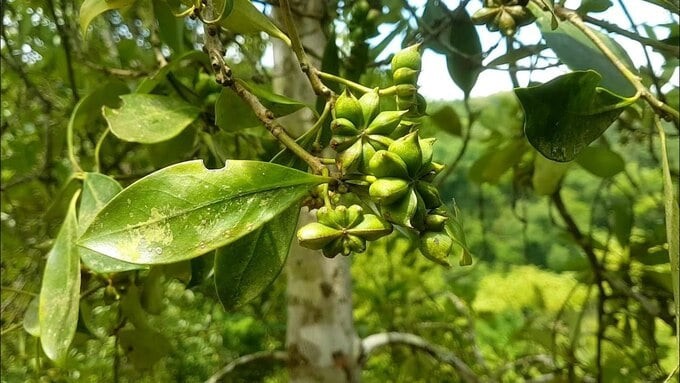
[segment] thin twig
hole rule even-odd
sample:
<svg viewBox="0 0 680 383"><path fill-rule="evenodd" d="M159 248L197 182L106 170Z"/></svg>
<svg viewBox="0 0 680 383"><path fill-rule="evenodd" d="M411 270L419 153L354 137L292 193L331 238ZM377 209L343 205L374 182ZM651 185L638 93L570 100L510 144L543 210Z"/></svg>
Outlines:
<svg viewBox="0 0 680 383"><path fill-rule="evenodd" d="M204 40L205 48L210 58L211 65L215 73L216 81L223 86L229 87L244 101L248 104L258 118L272 135L288 149L308 164L315 174L322 174L327 168L323 165L319 159L308 152L302 147L288 134L283 126L275 120L275 116L272 111L266 108L254 94L232 78L232 71L226 64L223 59L224 49L218 35L220 29L215 25L206 23L205 28ZM212 17L214 11L212 1L207 0L204 10L204 14L209 18Z"/></svg>
<svg viewBox="0 0 680 383"><path fill-rule="evenodd" d="M421 337L414 334L395 332L387 332L370 335L363 339L361 343L361 349L360 364L364 364L369 356L375 352L376 350L385 346L400 345L404 345L427 353L439 361L451 365L458 373L461 379L467 383L476 383L480 381L476 374L470 368L465 362L450 351L438 345L433 344Z"/></svg>
<svg viewBox="0 0 680 383"><path fill-rule="evenodd" d="M468 145L471 138L472 127L473 127L476 116L472 111L469 103L469 99L465 97L464 103L468 118L467 128L465 132L465 136L463 138L463 142L462 146L453 162L448 166L442 172L433 183L436 187L437 186L441 185L453 172L457 167L462 159L467 150Z"/></svg>
<svg viewBox="0 0 680 383"><path fill-rule="evenodd" d="M205 383L216 383L225 376L233 371L237 368L244 365L255 362L268 361L274 361L283 363L287 363L289 359L288 357L288 353L284 351L274 350L270 351L262 351L242 356L230 362L205 381Z"/></svg>
<svg viewBox="0 0 680 383"><path fill-rule="evenodd" d="M59 21L56 12L54 0L48 0L47 2L49 6L50 13L56 26L57 31L61 41L65 56L67 72L74 104L78 102L80 98L78 93L72 59L72 50L69 37L63 26Z"/></svg>
<svg viewBox="0 0 680 383"><path fill-rule="evenodd" d="M680 57L680 47L677 45L671 45L649 38L640 35L603 20L600 20L588 15L581 16L585 22L595 25L610 32L618 34L641 43L642 44L655 48L659 51L668 53L676 57Z"/></svg>

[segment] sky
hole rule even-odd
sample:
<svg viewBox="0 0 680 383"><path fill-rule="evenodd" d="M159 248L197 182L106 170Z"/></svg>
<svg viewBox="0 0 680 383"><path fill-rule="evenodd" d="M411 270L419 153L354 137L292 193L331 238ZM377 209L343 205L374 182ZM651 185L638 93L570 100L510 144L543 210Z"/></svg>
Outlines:
<svg viewBox="0 0 680 383"><path fill-rule="evenodd" d="M423 55L423 67L419 80L419 92L428 99L433 100L463 99L463 94L449 77L444 56L426 49ZM479 77L475 86L471 92L472 97L484 96L506 90L512 90L512 85L506 71L496 70L485 70ZM637 25L646 20L654 20L654 23L671 22L678 22L671 19L668 12L663 9L640 0L625 0L634 20ZM640 44L624 37L613 36L631 57L636 66L646 65L646 61ZM599 19L606 20L619 26L628 29L630 24L617 1L613 0L614 6L605 12L594 15ZM536 26L532 24L519 30L516 37L528 44L534 44L539 42L541 38L540 32ZM545 82L567 72L567 68L552 68L532 73L533 81ZM498 41L500 33L486 33L485 27L478 28L483 50L490 47ZM659 54L648 48L654 67L659 68L665 59ZM482 6L479 1L471 1L467 8L470 15ZM527 72L518 72L518 78L521 86L526 86L528 82ZM487 58L484 63L491 61L495 57L504 53L504 43L501 43L496 53ZM454 9L460 2L453 0L443 0L450 9ZM580 1L566 1L565 6L569 8L578 8ZM422 7L426 0L410 0L411 5ZM394 52L399 48L399 41L391 46L385 51ZM673 83L678 84L678 69L675 70ZM517 65L528 66L529 61L521 62ZM382 34L389 33L390 28L385 27Z"/></svg>

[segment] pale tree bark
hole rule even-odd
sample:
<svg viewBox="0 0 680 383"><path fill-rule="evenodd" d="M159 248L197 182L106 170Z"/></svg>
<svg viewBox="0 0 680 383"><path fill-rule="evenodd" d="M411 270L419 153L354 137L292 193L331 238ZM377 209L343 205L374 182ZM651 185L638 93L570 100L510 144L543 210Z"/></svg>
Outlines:
<svg viewBox="0 0 680 383"><path fill-rule="evenodd" d="M357 363L360 345L353 323L351 293L351 279L348 258L341 256L331 259L325 258L320 252L301 248L295 239L286 266L288 308L287 345L290 382L297 383L320 382L359 382L359 369ZM319 66L319 61L314 57L321 57L326 43L322 23L326 10L325 0L294 1L290 2L294 19L304 47L311 53L312 65ZM314 106L316 98L307 78L301 71L299 63L289 47L276 43L274 53L276 66L274 84L276 91ZM290 116L283 121L283 125L295 130L292 134L299 135L313 123L313 115L308 111ZM301 213L300 226L312 220L314 216L305 210ZM275 10L280 25L285 25L278 16L279 11Z"/></svg>

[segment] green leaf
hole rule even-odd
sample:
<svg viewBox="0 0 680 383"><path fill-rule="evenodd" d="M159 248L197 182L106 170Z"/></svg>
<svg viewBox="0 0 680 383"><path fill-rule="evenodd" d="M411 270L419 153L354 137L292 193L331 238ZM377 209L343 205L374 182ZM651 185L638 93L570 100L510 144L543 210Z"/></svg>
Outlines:
<svg viewBox="0 0 680 383"><path fill-rule="evenodd" d="M118 80L111 80L96 89L80 100L73 110L69 122L69 128L74 132L80 130L88 131L90 126L94 126L97 119L101 119L101 114L102 106L116 107L120 105L120 100L119 96L130 92L125 84Z"/></svg>
<svg viewBox="0 0 680 383"><path fill-rule="evenodd" d="M425 47L429 48L438 53L443 54L448 54L449 50L447 46L449 42L451 34L451 30L454 25L451 20L451 12L447 6L441 1L435 0L428 0L423 11L423 14L420 20L422 24L421 33L423 33L425 42ZM429 31L437 31L437 35L431 35Z"/></svg>
<svg viewBox="0 0 680 383"><path fill-rule="evenodd" d="M563 177L567 170L571 167L571 163L564 163L552 161L540 155L536 155L534 161L534 168L532 176L532 184L534 192L538 195L552 195L558 188Z"/></svg>
<svg viewBox="0 0 680 383"><path fill-rule="evenodd" d="M120 109L103 108L104 115L113 134L125 141L149 144L164 141L176 136L198 117L200 110L194 106L175 98L165 96L135 93L121 96L123 103Z"/></svg>
<svg viewBox="0 0 680 383"><path fill-rule="evenodd" d="M286 45L291 46L291 42L287 35L275 26L268 17L263 14L248 0L234 0L234 4L232 12L226 17L222 18L220 25L228 30L235 33L244 34L257 34L263 31L273 37L281 39Z"/></svg>
<svg viewBox="0 0 680 383"><path fill-rule="evenodd" d="M604 146L591 146L583 149L576 159L576 162L587 171L601 178L610 178L625 170L625 161L619 154Z"/></svg>
<svg viewBox="0 0 680 383"><path fill-rule="evenodd" d="M167 75L172 71L179 69L188 62L209 66L209 59L207 54L201 51L191 50L177 57L176 57L166 65L156 71L154 75L146 77L141 81L135 90L135 93L141 93L143 94L152 92L159 84L165 80Z"/></svg>
<svg viewBox="0 0 680 383"><path fill-rule="evenodd" d="M217 294L225 309L231 309L241 306L262 293L278 276L286 260L291 242L295 234L300 207L294 204L259 229L224 247L217 250L215 257L214 275Z"/></svg>
<svg viewBox="0 0 680 383"><path fill-rule="evenodd" d="M119 332L119 339L120 345L123 350L136 369L141 370L147 370L152 368L160 359L171 351L172 345L162 333L148 328L142 329L124 329Z"/></svg>
<svg viewBox="0 0 680 383"><path fill-rule="evenodd" d="M578 14L596 13L603 12L610 8L612 4L611 0L583 0L577 10Z"/></svg>
<svg viewBox="0 0 680 383"><path fill-rule="evenodd" d="M455 201L453 201L451 207L446 206L449 214L449 218L446 223L445 228L446 232L453 241L454 242L451 251L454 256L458 256L460 266L467 266L472 264L472 254L467 243L463 222L463 218Z"/></svg>
<svg viewBox="0 0 680 383"><path fill-rule="evenodd" d="M183 18L179 18L174 15L167 1L165 0L153 0L153 13L157 19L158 23L158 36L162 42L172 49L174 53L179 54L183 53L185 50L184 38L185 22Z"/></svg>
<svg viewBox="0 0 680 383"><path fill-rule="evenodd" d="M482 69L481 60L482 49L478 34L474 25L469 15L463 6L460 6L452 12L451 17L452 26L450 36L450 45L457 50L453 52L447 52L447 66L450 76L456 85L463 91L466 98L468 97L471 90L473 88Z"/></svg>
<svg viewBox="0 0 680 383"><path fill-rule="evenodd" d="M82 235L100 210L117 194L123 189L118 182L112 178L98 173L86 173L83 182L83 190L78 215L78 234ZM139 269L144 267L121 261L84 248L80 248L79 253L82 261L87 268L97 273L104 274Z"/></svg>
<svg viewBox="0 0 680 383"><path fill-rule="evenodd" d="M514 63L518 61L527 57L539 54L542 51L548 47L542 44L535 44L533 45L526 45L516 49L514 49L494 59L487 64L488 67L494 67L506 64Z"/></svg>
<svg viewBox="0 0 680 383"><path fill-rule="evenodd" d="M79 15L79 22L82 35L85 36L89 25L94 18L103 13L110 10L114 10L129 6L135 2L135 0L84 0L80 8Z"/></svg>
<svg viewBox="0 0 680 383"><path fill-rule="evenodd" d="M439 109L429 115L429 119L441 130L455 136L461 136L462 132L462 126L460 120L460 118L452 106L447 105Z"/></svg>
<svg viewBox="0 0 680 383"><path fill-rule="evenodd" d="M312 187L330 179L265 162L229 160L223 169L207 170L200 161L189 161L165 168L139 180L112 199L100 212L80 239L80 245L108 256L129 262L144 264L165 264L193 258L231 243L256 230L280 213L306 196Z"/></svg>
<svg viewBox="0 0 680 383"><path fill-rule="evenodd" d="M247 82L240 79L234 80L254 94L266 108L273 112L276 117L284 116L295 112L308 105L301 102L273 92L265 88Z"/></svg>
<svg viewBox="0 0 680 383"><path fill-rule="evenodd" d="M505 143L500 147L493 148L473 163L469 170L469 176L472 181L480 184L486 182L494 184L498 182L501 176L520 161L521 157L528 148L522 139L514 139Z"/></svg>
<svg viewBox="0 0 680 383"><path fill-rule="evenodd" d="M629 246L631 233L634 222L634 213L632 203L626 198L610 198L613 218L613 222L612 227L615 237L621 246L624 247Z"/></svg>
<svg viewBox="0 0 680 383"><path fill-rule="evenodd" d="M170 265L165 265L159 266L152 267L144 282L141 294L140 302L145 311L151 314L156 315L160 314L163 310L165 306L163 301L165 288L164 281L164 267L169 266Z"/></svg>
<svg viewBox="0 0 680 383"><path fill-rule="evenodd" d="M60 364L64 362L77 327L81 280L79 256L77 247L75 243L77 236L76 202L80 193L76 193L73 197L66 217L52 248L47 256L40 294L39 307L40 338L43 349L48 358Z"/></svg>
<svg viewBox="0 0 680 383"><path fill-rule="evenodd" d="M561 23L555 30L551 29L548 13L542 12L538 16L537 21L546 43L556 54L561 61L574 71L584 70L594 70L602 76L602 87L620 95L630 96L635 93L635 88L587 36L573 25L567 22ZM606 35L592 30L603 42L631 72L635 73L635 67L623 48Z"/></svg>
<svg viewBox="0 0 680 383"><path fill-rule="evenodd" d="M231 88L225 87L222 90L215 103L215 124L221 129L228 132L233 132L244 129L261 125L261 121L257 117L253 111Z"/></svg>
<svg viewBox="0 0 680 383"><path fill-rule="evenodd" d="M554 161L563 162L571 161L586 147L601 135L626 107L634 102L635 98L625 99L597 86L602 78L598 73L591 71L568 73L539 86L515 89L515 93L523 107L525 116L524 130L528 140L541 154Z"/></svg>
<svg viewBox="0 0 680 383"><path fill-rule="evenodd" d="M40 298L37 296L31 300L25 311L23 319L23 327L26 332L35 337L40 337L39 309L39 302Z"/></svg>

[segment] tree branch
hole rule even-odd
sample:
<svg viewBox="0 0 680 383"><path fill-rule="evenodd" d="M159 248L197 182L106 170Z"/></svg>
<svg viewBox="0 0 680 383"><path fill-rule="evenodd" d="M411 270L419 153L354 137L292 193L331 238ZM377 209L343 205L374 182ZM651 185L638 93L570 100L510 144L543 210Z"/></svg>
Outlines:
<svg viewBox="0 0 680 383"><path fill-rule="evenodd" d="M587 36L600 50L619 71L635 88L640 95L655 111L660 116L666 120L680 121L680 113L668 105L656 98L642 82L640 78L629 70L619 59L589 27L585 25L582 19L575 11L559 6L555 6L554 11L557 16L568 21Z"/></svg>
<svg viewBox="0 0 680 383"><path fill-rule="evenodd" d="M54 22L63 47L66 61L67 74L69 79L70 86L74 104L78 102L80 98L78 93L72 61L72 50L69 37L62 23L60 23L56 14L54 0L47 0L49 10Z"/></svg>
<svg viewBox="0 0 680 383"><path fill-rule="evenodd" d="M222 44L219 38L219 27L213 24L204 24L205 28L204 39L205 48L209 56L212 67L215 73L216 80L220 85L230 87L241 99L247 103L268 131L280 142L292 152L307 163L315 174L321 174L328 169L323 165L319 159L308 152L302 147L288 134L283 126L276 121L274 114L261 103L258 98L242 85L233 79L231 70L226 64L223 59L224 51ZM207 0L204 10L204 14L209 18L213 17L214 10L213 5L211 0Z"/></svg>
<svg viewBox="0 0 680 383"><path fill-rule="evenodd" d="M360 366L364 364L367 358L379 348L386 346L399 345L404 345L426 353L430 355L439 361L450 365L456 370L463 381L469 383L476 383L480 380L464 361L448 350L440 346L430 343L423 338L414 334L395 332L389 332L370 335L363 339L361 343L361 352L359 362Z"/></svg>
<svg viewBox="0 0 680 383"><path fill-rule="evenodd" d="M225 376L241 366L251 363L261 361L274 361L283 363L287 363L289 359L288 357L288 353L284 351L274 350L270 351L262 351L242 356L230 362L205 381L205 383L216 383Z"/></svg>

